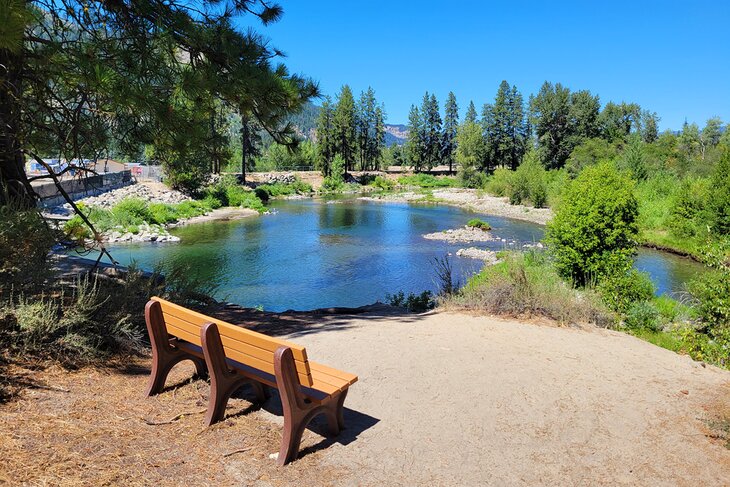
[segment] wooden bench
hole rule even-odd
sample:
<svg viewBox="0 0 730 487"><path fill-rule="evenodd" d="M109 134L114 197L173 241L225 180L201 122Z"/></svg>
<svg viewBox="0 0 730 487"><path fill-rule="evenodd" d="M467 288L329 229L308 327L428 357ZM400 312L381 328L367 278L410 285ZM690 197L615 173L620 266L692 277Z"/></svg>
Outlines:
<svg viewBox="0 0 730 487"><path fill-rule="evenodd" d="M265 385L278 389L284 414L284 430L277 463L283 465L296 459L303 432L310 421L320 413L326 416L330 434L337 435L343 426L343 405L350 385L357 381L357 376L309 361L304 347L215 319L154 296L146 305L145 316L152 347L153 363L146 395L157 394L163 390L166 378L173 366L183 360L192 360L195 364L198 375L210 374L211 387L205 423L208 426L223 419L227 402L232 393L246 383L253 387L259 402L267 399Z"/></svg>

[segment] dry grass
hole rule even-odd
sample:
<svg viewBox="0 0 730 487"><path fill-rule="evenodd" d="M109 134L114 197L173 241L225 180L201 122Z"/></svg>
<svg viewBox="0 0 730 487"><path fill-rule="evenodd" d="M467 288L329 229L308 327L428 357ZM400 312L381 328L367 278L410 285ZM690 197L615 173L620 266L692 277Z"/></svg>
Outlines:
<svg viewBox="0 0 730 487"><path fill-rule="evenodd" d="M191 364L183 363L173 370L167 383L176 385L157 397L148 398L143 395L151 361L147 358L133 358L112 368L102 369L88 367L72 372L55 366L44 370L32 370L10 365L6 371L22 382L33 385L22 390L14 400L0 406L0 484L17 485L209 485L330 485L342 471L321 466L323 450L316 448L323 438L308 430L302 442L303 455L299 460L284 468L276 467L269 454L278 451L282 429L268 413L255 411L255 407L247 401L248 391L229 402L228 419L210 428L205 428L202 423L207 402L208 382L201 380L188 380L194 370ZM279 401L275 398L266 403L268 408Z"/></svg>

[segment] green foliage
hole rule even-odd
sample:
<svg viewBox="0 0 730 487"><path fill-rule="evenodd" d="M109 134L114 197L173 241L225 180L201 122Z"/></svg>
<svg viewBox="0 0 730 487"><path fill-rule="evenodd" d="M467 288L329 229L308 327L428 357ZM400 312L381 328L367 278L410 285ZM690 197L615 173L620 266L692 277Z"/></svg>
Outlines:
<svg viewBox="0 0 730 487"><path fill-rule="evenodd" d="M513 184L514 172L505 168L497 168L489 178L485 187L486 191L495 196L501 197L506 196L510 193Z"/></svg>
<svg viewBox="0 0 730 487"><path fill-rule="evenodd" d="M508 167L515 170L520 163L527 148L528 135L529 131L522 96L515 86L510 87L507 81L503 80L500 84L493 103L485 105L483 109L482 128L485 139L485 169L491 172L496 166Z"/></svg>
<svg viewBox="0 0 730 487"><path fill-rule="evenodd" d="M565 167L572 178L576 177L584 168L598 164L613 161L618 155L617 145L611 142L601 138L591 138L585 140L579 145L574 148L566 162Z"/></svg>
<svg viewBox="0 0 730 487"><path fill-rule="evenodd" d="M311 185L296 179L295 183L283 183L263 184L256 187L255 194L263 201L268 201L269 198L274 197L288 196L297 194L304 195L310 194L313 190Z"/></svg>
<svg viewBox="0 0 730 487"><path fill-rule="evenodd" d="M126 198L114 206L111 211L114 219L118 224L123 226L138 225L144 222L152 222L153 220L148 208L148 203L141 199L137 198Z"/></svg>
<svg viewBox="0 0 730 487"><path fill-rule="evenodd" d="M372 181L371 185L380 189L384 191L391 191L395 188L395 183L393 180L380 176L376 176L374 180Z"/></svg>
<svg viewBox="0 0 730 487"><path fill-rule="evenodd" d="M692 295L697 301L696 307L700 320L712 328L720 328L730 326L730 271L724 268L720 268L712 271L704 272L694 280L690 282L689 290Z"/></svg>
<svg viewBox="0 0 730 487"><path fill-rule="evenodd" d="M479 229L483 231L487 231L491 230L491 226L486 222L478 218L472 218L474 219L470 219L467 223L467 226L470 227Z"/></svg>
<svg viewBox="0 0 730 487"><path fill-rule="evenodd" d="M88 278L79 278L73 285L62 289L62 293L57 297L21 295L2 304L0 312L4 317L0 322L0 339L10 350L32 355L78 363L114 353L132 352L141 348L143 332L142 321L138 317L136 323L131 317L130 309L120 297L117 284L97 282ZM125 288L132 278L128 278L120 287ZM128 302L139 304L136 299L131 300L126 296Z"/></svg>
<svg viewBox="0 0 730 487"><path fill-rule="evenodd" d="M655 292L655 287L648 274L640 272L635 269L628 269L615 272L604 277L597 286L597 290L608 307L617 312L626 313L636 302L645 302L651 299Z"/></svg>
<svg viewBox="0 0 730 487"><path fill-rule="evenodd" d="M547 180L548 178L547 173L542 165L539 161L536 153L532 152L526 156L524 160L511 177L508 193L511 204L519 204L529 201L534 207L539 208L544 207L547 203L548 193Z"/></svg>
<svg viewBox="0 0 730 487"><path fill-rule="evenodd" d="M10 205L0 206L0 296L13 290L20 291L26 288L33 288L42 282L47 276L48 267L47 256L55 242L56 236L46 225L37 210L21 210Z"/></svg>
<svg viewBox="0 0 730 487"><path fill-rule="evenodd" d="M288 147L284 145L275 143L271 144L261 156L256 159L255 166L258 171L310 170L313 169L318 162L317 149L310 141L303 141L295 147Z"/></svg>
<svg viewBox="0 0 730 487"><path fill-rule="evenodd" d="M392 306L400 308L404 308L410 312L415 313L419 313L427 311L433 308L435 305L433 298L432 292L427 290L419 294L410 293L406 297L403 291L400 291L394 295L386 294L386 301Z"/></svg>
<svg viewBox="0 0 730 487"><path fill-rule="evenodd" d="M711 194L711 206L713 213L714 230L724 235L730 233L730 147L724 151L712 177Z"/></svg>
<svg viewBox="0 0 730 487"><path fill-rule="evenodd" d="M710 189L708 179L688 178L683 180L675 191L670 203L668 220L666 222L672 234L678 237L694 237L704 233L710 220L707 210L710 205Z"/></svg>
<svg viewBox="0 0 730 487"><path fill-rule="evenodd" d="M344 188L344 183L345 167L346 161L339 153L334 156L331 165L331 174L323 179L322 190L331 192L340 191Z"/></svg>
<svg viewBox="0 0 730 487"><path fill-rule="evenodd" d="M624 323L627 328L635 330L640 329L644 329L655 332L660 331L661 325L659 312L651 302L643 300L631 303L626 311Z"/></svg>
<svg viewBox="0 0 730 487"><path fill-rule="evenodd" d="M621 269L629 267L631 257L635 251L638 234L638 203L633 192L633 182L625 175L619 172L611 164L603 164L585 169L567 188L563 201L554 218L547 226L546 240L555 258L556 267L561 275L577 284L582 285Z"/></svg>
<svg viewBox="0 0 730 487"><path fill-rule="evenodd" d="M441 188L454 187L458 186L458 182L455 178L445 177L438 177L428 174L420 173L408 176L403 176L398 179L398 183L403 186L416 186L422 188Z"/></svg>
<svg viewBox="0 0 730 487"><path fill-rule="evenodd" d="M543 252L515 253L501 255L503 261L493 266L487 266L478 274L471 278L459 292L444 300L444 306L515 317L538 316L553 319L562 323L594 323L600 326L611 326L615 321L615 317L603 304L597 294L590 290L580 291L575 290L560 277L555 268Z"/></svg>

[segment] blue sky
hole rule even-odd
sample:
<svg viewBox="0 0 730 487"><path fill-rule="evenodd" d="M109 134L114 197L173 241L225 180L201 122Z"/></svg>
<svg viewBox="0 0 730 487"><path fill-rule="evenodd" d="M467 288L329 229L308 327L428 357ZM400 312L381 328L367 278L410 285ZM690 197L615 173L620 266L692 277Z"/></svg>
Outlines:
<svg viewBox="0 0 730 487"><path fill-rule="evenodd" d="M441 104L450 90L455 92L462 114L471 99L478 106L492 100L502 79L516 85L525 97L536 92L545 80L562 83L573 89L587 89L600 95L603 104L609 100L635 102L660 114L662 129L679 129L685 119L703 126L707 118L717 115L730 123L730 1L669 1L543 2L321 1L309 2L280 0L285 12L281 22L257 30L270 38L272 44L287 53L286 63L292 71L306 74L319 81L323 93L334 96L342 84L348 83L356 94L372 85L379 100L385 103L389 123L406 123L410 104L418 103L426 90L436 94Z"/></svg>

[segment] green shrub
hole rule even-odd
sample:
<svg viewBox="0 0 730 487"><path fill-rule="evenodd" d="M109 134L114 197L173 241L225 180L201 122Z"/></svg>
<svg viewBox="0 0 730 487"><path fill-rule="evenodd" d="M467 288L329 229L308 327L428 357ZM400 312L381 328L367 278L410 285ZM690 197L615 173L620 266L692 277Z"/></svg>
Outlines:
<svg viewBox="0 0 730 487"><path fill-rule="evenodd" d="M626 312L635 302L648 301L653 297L656 289L648 274L632 268L626 271L619 271L606 276L598 284L597 289L603 300L612 310L620 312Z"/></svg>
<svg viewBox="0 0 730 487"><path fill-rule="evenodd" d="M466 188L479 189L485 189L489 181L489 177L483 172L474 168L465 168L460 171L458 176L460 183L460 185Z"/></svg>
<svg viewBox="0 0 730 487"><path fill-rule="evenodd" d="M386 294L386 300L392 306L407 309L409 312L418 313L427 311L431 309L436 305L433 299L432 292L427 290L419 294L410 293L406 297L403 291L401 291L394 295Z"/></svg>
<svg viewBox="0 0 730 487"><path fill-rule="evenodd" d="M382 176L378 176L372 181L371 185L380 189L384 191L389 191L393 190L395 186L395 182Z"/></svg>
<svg viewBox="0 0 730 487"><path fill-rule="evenodd" d="M48 267L47 256L56 240L57 235L54 231L50 230L37 210L25 210L8 205L0 207L0 295L11 290L19 291L27 287L35 287L48 277Z"/></svg>
<svg viewBox="0 0 730 487"><path fill-rule="evenodd" d="M64 232L69 239L75 240L79 240L90 237L90 230L88 226L83 221L81 217L77 215L74 216L64 224Z"/></svg>
<svg viewBox="0 0 730 487"><path fill-rule="evenodd" d="M700 275L689 283L689 291L696 301L696 309L700 320L708 325L712 328L717 328L730 326L730 272L726 269L723 268L701 273Z"/></svg>
<svg viewBox="0 0 730 487"><path fill-rule="evenodd" d="M264 203L268 202L270 198L270 193L265 189L261 187L257 187L254 191L255 195Z"/></svg>
<svg viewBox="0 0 730 487"><path fill-rule="evenodd" d="M563 201L547 228L546 240L555 259L556 268L561 275L580 285L622 269L627 269L631 264L631 258L636 249L638 233L638 203L634 194L632 180L608 163L586 168L567 188Z"/></svg>
<svg viewBox="0 0 730 487"><path fill-rule="evenodd" d="M256 187L255 194L263 201L267 201L271 197L287 196L297 194L308 194L312 192L312 186L299 180L297 180L293 183L283 183L263 184Z"/></svg>
<svg viewBox="0 0 730 487"><path fill-rule="evenodd" d="M718 232L724 235L730 233L730 148L726 148L722 156L719 161L712 178L711 193L711 198L710 202L713 214L714 229Z"/></svg>
<svg viewBox="0 0 730 487"><path fill-rule="evenodd" d="M405 186L416 186L422 188L445 188L458 186L458 182L455 178L447 177L437 177L430 174L421 173L407 176L403 176L398 179L398 184Z"/></svg>
<svg viewBox="0 0 730 487"><path fill-rule="evenodd" d="M148 203L139 198L126 198L113 206L111 210L113 218L118 225L126 226L133 225L138 225L144 222L152 222L152 217L149 211Z"/></svg>
<svg viewBox="0 0 730 487"><path fill-rule="evenodd" d="M150 219L147 223L151 223L163 225L169 223L176 222L178 219L178 213L173 205L161 203L151 203L148 208Z"/></svg>
<svg viewBox="0 0 730 487"><path fill-rule="evenodd" d="M707 213L707 209L712 207L710 195L709 180L697 178L688 178L683 180L671 199L669 210L668 225L673 235L683 238L696 236L702 232L702 228L712 223L710 217Z"/></svg>
<svg viewBox="0 0 730 487"><path fill-rule="evenodd" d="M513 183L514 172L505 168L497 168L494 172L488 179L485 188L488 193L499 197L508 196Z"/></svg>
<svg viewBox="0 0 730 487"><path fill-rule="evenodd" d="M491 230L491 226L486 222L478 218L474 218L472 219L471 219L467 222L467 226L470 227L479 229L483 231L487 231Z"/></svg>
<svg viewBox="0 0 730 487"><path fill-rule="evenodd" d="M447 308L463 309L513 317L534 316L541 316L563 323L594 323L600 326L609 326L615 323L615 316L606 307L597 294L591 290L579 291L574 289L560 277L551 262L543 252L510 253L500 254L502 262L492 266L487 266L478 274L469 279L464 287L450 297L444 298L443 305Z"/></svg>
<svg viewBox="0 0 730 487"><path fill-rule="evenodd" d="M661 330L660 316L659 312L653 304L647 301L637 301L630 305L626 312L624 323L630 329L644 329L656 332Z"/></svg>

